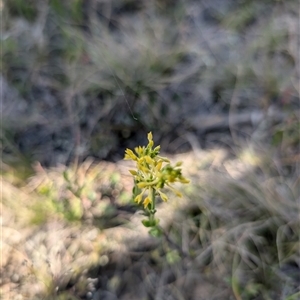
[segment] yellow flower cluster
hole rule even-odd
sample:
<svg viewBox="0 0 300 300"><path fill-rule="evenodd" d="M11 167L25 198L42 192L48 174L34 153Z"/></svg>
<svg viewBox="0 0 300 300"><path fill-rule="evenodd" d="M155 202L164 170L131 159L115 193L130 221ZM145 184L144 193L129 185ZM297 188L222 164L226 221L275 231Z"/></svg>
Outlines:
<svg viewBox="0 0 300 300"><path fill-rule="evenodd" d="M154 209L155 196L159 195L163 201L167 201L168 199L167 195L161 191L162 188L167 187L171 189L176 195L180 197L182 196L180 192L171 186L171 184L176 182L189 183L189 180L183 177L181 173L181 161L174 166L171 166L170 161L166 158L159 156L160 145L153 149L154 143L151 131L148 135L148 145L142 147L140 146L135 148L135 154L131 149L126 149L124 160L132 160L136 162L136 170L130 170L130 173L134 176L135 184L139 191L139 193L135 196L134 201L140 204L143 200L143 205L146 210L150 204L152 209ZM143 199L145 192L148 192L146 197Z"/></svg>

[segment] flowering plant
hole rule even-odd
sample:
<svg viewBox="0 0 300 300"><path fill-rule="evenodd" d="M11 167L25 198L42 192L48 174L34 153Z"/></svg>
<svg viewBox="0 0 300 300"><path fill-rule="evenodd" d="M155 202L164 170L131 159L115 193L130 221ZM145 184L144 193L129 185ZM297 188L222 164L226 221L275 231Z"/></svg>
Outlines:
<svg viewBox="0 0 300 300"><path fill-rule="evenodd" d="M144 215L149 218L142 221L145 227L157 227L159 220L154 218L156 211L155 205L156 197L159 196L165 203L168 199L168 196L161 191L164 187L168 188L178 196L182 196L180 192L172 186L173 183L178 182L186 184L190 181L184 177L181 172L181 161L172 166L167 158L159 156L160 146L154 147L153 137L151 132L148 133L148 145L142 147L140 146L135 148L135 154L131 149L126 149L124 160L132 160L136 162L136 169L128 171L134 176L133 200L137 203L143 205Z"/></svg>

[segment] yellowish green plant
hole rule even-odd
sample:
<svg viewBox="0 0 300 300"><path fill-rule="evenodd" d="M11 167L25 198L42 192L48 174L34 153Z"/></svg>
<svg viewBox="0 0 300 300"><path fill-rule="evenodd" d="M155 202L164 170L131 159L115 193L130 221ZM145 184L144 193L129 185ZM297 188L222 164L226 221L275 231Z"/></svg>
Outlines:
<svg viewBox="0 0 300 300"><path fill-rule="evenodd" d="M171 185L178 182L186 184L190 181L183 176L181 168L182 162L178 162L173 167L168 159L159 155L160 146L154 147L153 137L150 131L147 136L149 145L136 147L133 151L126 148L124 160L133 160L136 164L136 168L128 171L134 176L133 201L139 204L143 204L144 215L149 218L142 221L142 222L145 227L153 227L151 233L158 233L158 227L159 219L155 219L156 207L156 198L159 197L164 201L168 201L168 196L161 190L164 188L169 188L177 196L182 197L181 193Z"/></svg>

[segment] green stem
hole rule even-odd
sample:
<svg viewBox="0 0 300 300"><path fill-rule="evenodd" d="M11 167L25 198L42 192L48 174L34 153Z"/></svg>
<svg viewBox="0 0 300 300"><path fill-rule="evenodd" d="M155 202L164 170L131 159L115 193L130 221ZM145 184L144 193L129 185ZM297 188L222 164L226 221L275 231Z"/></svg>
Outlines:
<svg viewBox="0 0 300 300"><path fill-rule="evenodd" d="M151 203L150 207L151 205L149 212L150 213L149 218L150 223L153 223L154 221L154 216L155 212L154 214L155 208L155 193L153 188L149 188L149 196L151 199Z"/></svg>
<svg viewBox="0 0 300 300"><path fill-rule="evenodd" d="M155 208L155 193L153 189L152 188L150 189L151 195L152 200L151 198L152 201L151 202L151 210L153 210L154 212Z"/></svg>
<svg viewBox="0 0 300 300"><path fill-rule="evenodd" d="M151 187L149 190L149 195L151 198L151 206L149 219L151 222L154 221L154 215L153 211L155 210L155 194L153 189Z"/></svg>

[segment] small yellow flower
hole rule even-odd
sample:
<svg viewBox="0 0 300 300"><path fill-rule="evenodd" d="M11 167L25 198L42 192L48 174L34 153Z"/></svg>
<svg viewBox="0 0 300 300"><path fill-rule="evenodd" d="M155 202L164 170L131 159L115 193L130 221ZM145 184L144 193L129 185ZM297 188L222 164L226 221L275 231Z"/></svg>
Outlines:
<svg viewBox="0 0 300 300"><path fill-rule="evenodd" d="M128 149L125 150L125 155L124 159L127 160L132 160L136 161L137 160L137 156L134 154L132 150Z"/></svg>
<svg viewBox="0 0 300 300"><path fill-rule="evenodd" d="M146 209L151 202L151 200L149 196L147 196L143 202L144 209Z"/></svg>
<svg viewBox="0 0 300 300"><path fill-rule="evenodd" d="M134 200L135 202L139 204L142 200L142 195L143 197L142 192L141 194L137 195Z"/></svg>
<svg viewBox="0 0 300 300"><path fill-rule="evenodd" d="M162 188L167 187L178 196L182 196L180 192L172 187L171 184L176 182L185 183L183 184L189 183L189 180L182 176L180 167L183 162L179 162L174 166L172 166L167 158L159 156L160 145L153 149L154 144L153 140L153 136L150 131L147 136L148 140L148 145L144 147L139 146L134 148L136 155L131 149L126 149L124 159L128 160L132 160L136 162L136 170L128 170L134 177L136 187L143 191L135 197L134 201L138 203L142 202L145 210L155 199L155 195L159 195L163 201L167 201L168 199L167 195L161 191ZM143 195L146 191L148 195L143 201Z"/></svg>
<svg viewBox="0 0 300 300"><path fill-rule="evenodd" d="M129 170L130 173L135 176L138 175L137 171L133 170Z"/></svg>
<svg viewBox="0 0 300 300"><path fill-rule="evenodd" d="M145 187L149 186L149 183L145 182L139 182L138 184L137 182L137 187L141 189L145 188Z"/></svg>
<svg viewBox="0 0 300 300"><path fill-rule="evenodd" d="M149 132L147 137L149 142L148 146L152 148L154 144L153 139L152 132Z"/></svg>
<svg viewBox="0 0 300 300"><path fill-rule="evenodd" d="M162 166L163 161L159 160L161 161L158 161L155 167L156 171L160 171Z"/></svg>
<svg viewBox="0 0 300 300"><path fill-rule="evenodd" d="M167 202L168 198L167 195L159 190L156 191L158 192L160 196L163 201Z"/></svg>
<svg viewBox="0 0 300 300"><path fill-rule="evenodd" d="M144 151L144 147L138 146L140 147L136 147L135 150L135 151L140 158L142 156Z"/></svg>
<svg viewBox="0 0 300 300"><path fill-rule="evenodd" d="M146 163L150 164L154 164L154 160L149 156L145 156L144 159Z"/></svg>
<svg viewBox="0 0 300 300"><path fill-rule="evenodd" d="M183 177L181 177L179 181L182 183L186 184L190 183L190 180L187 179Z"/></svg>

